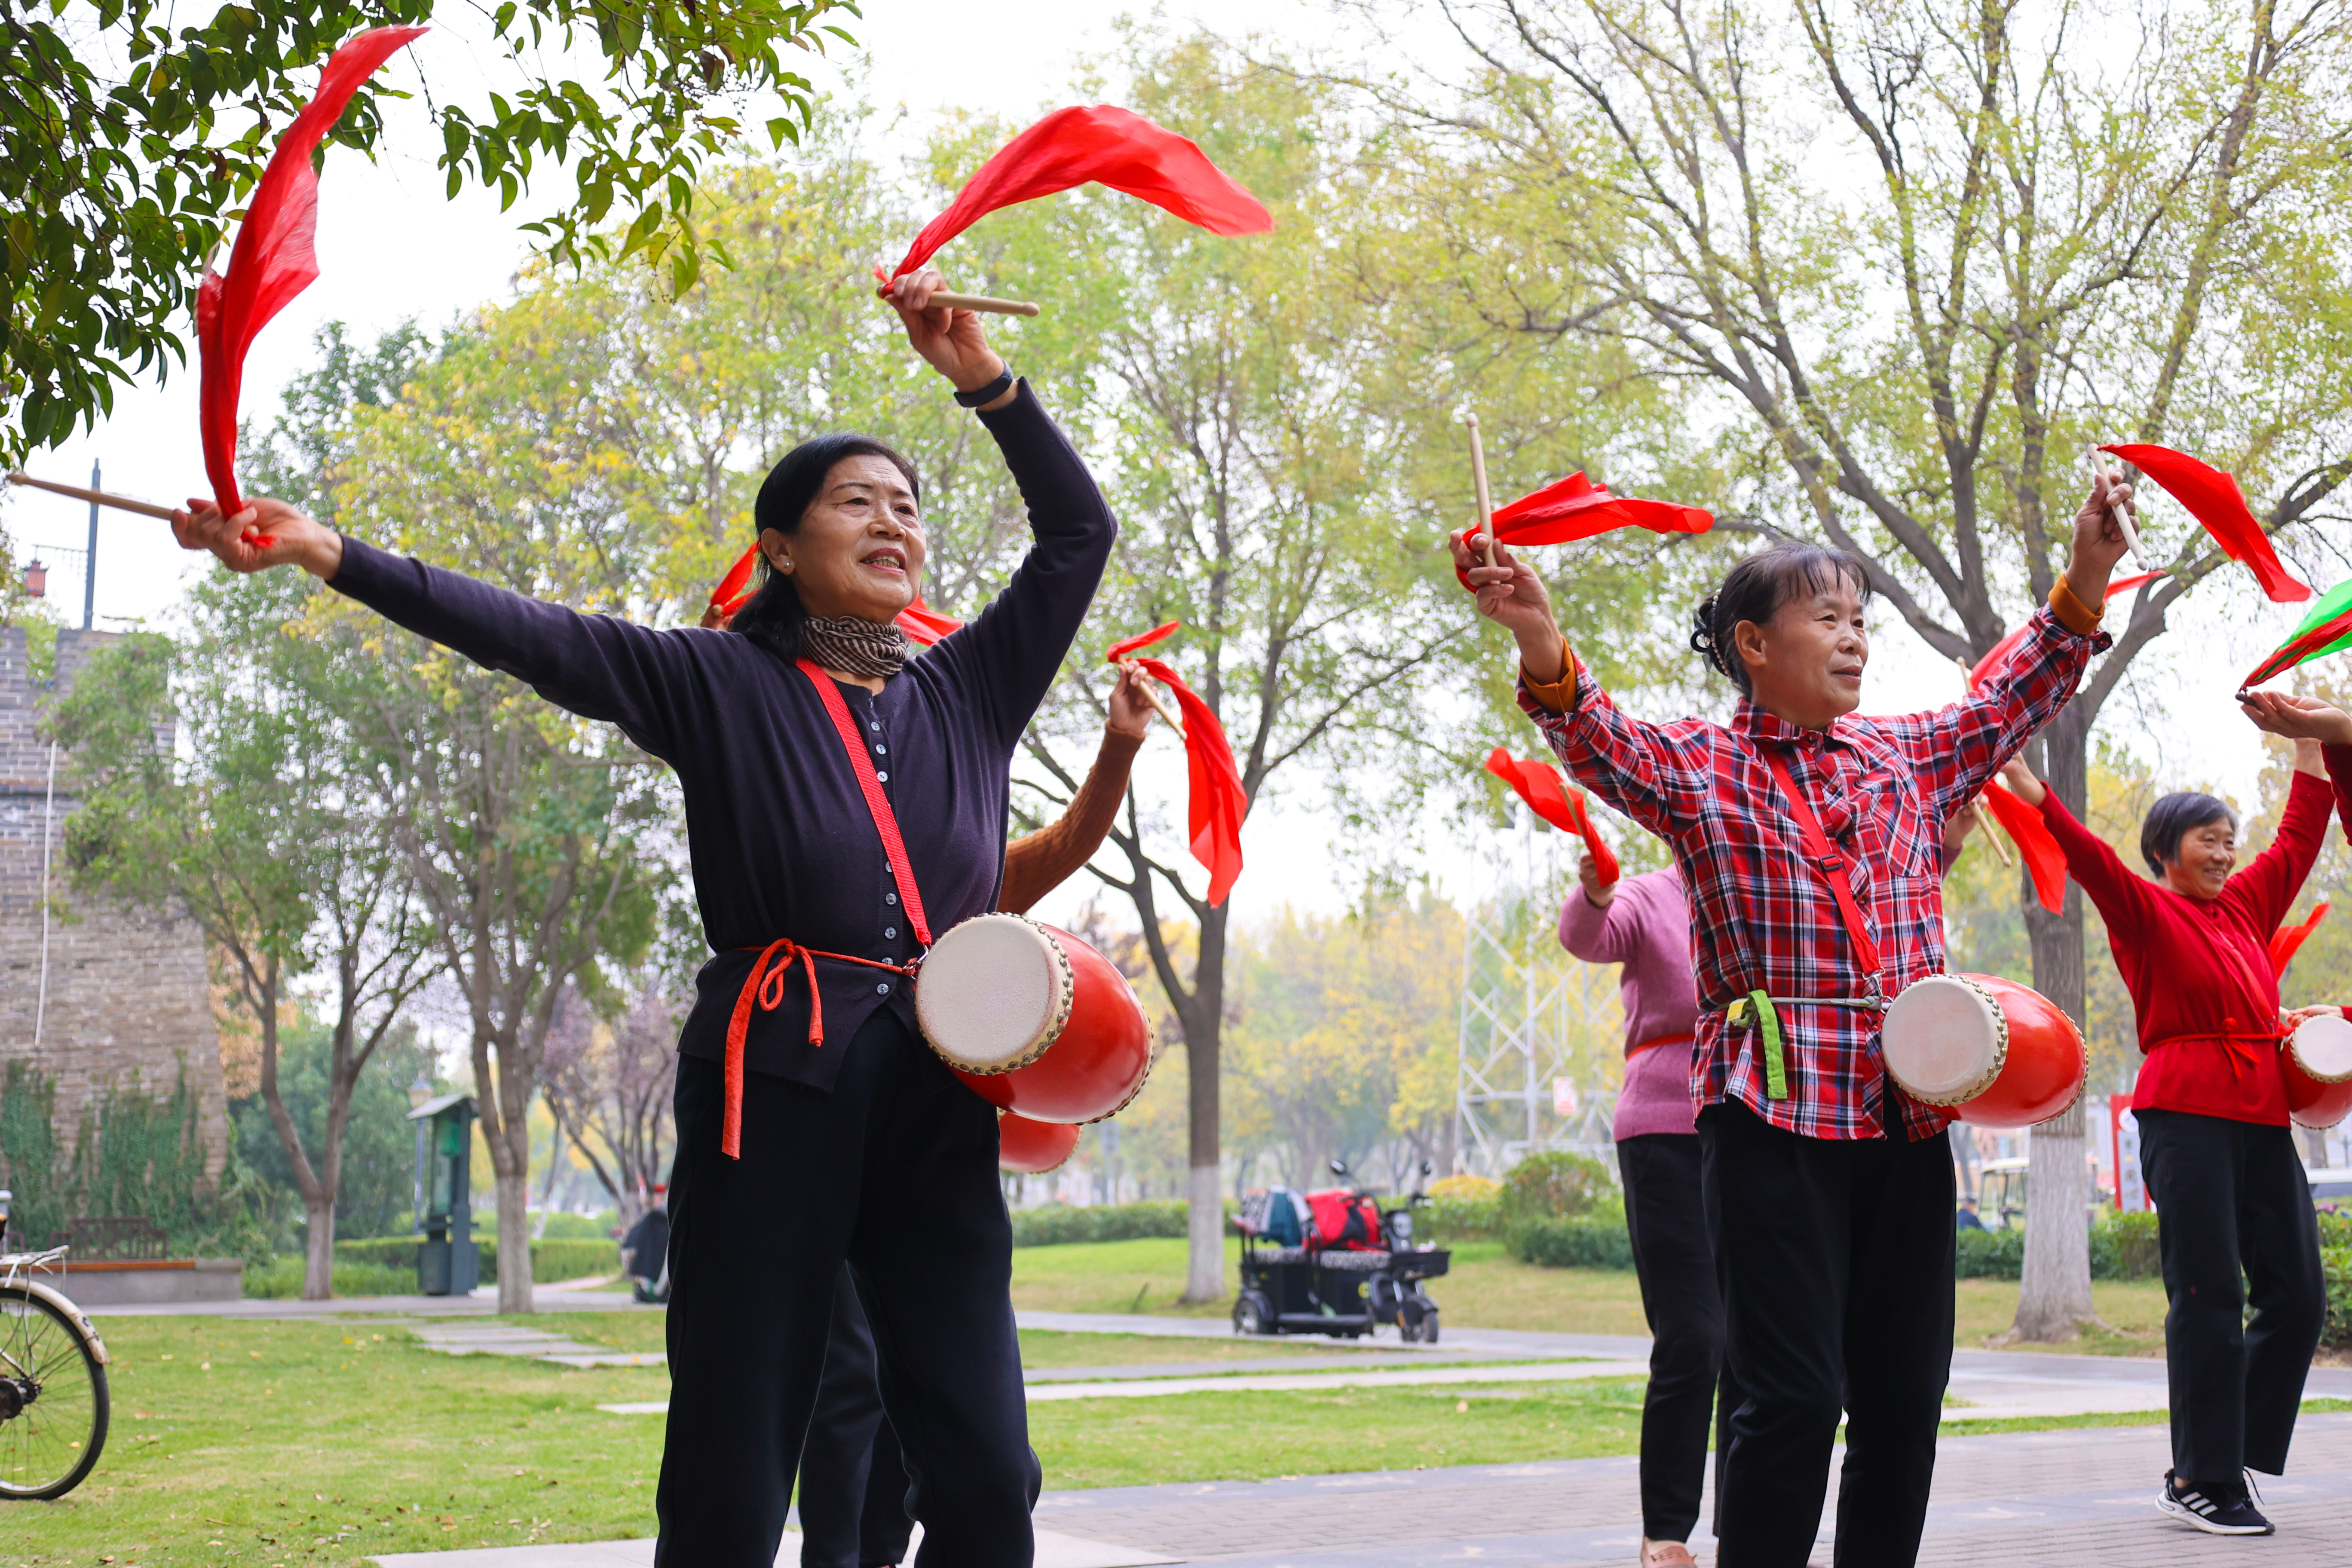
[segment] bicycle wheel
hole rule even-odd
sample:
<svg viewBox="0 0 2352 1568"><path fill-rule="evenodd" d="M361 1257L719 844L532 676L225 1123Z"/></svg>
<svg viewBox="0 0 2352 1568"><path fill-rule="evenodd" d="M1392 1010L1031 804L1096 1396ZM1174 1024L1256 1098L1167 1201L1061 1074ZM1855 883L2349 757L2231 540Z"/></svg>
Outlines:
<svg viewBox="0 0 2352 1568"><path fill-rule="evenodd" d="M20 1286L0 1285L0 1499L50 1500L64 1496L85 1479L98 1460L108 1433L110 1400L106 1371L79 1327L52 1303Z"/></svg>

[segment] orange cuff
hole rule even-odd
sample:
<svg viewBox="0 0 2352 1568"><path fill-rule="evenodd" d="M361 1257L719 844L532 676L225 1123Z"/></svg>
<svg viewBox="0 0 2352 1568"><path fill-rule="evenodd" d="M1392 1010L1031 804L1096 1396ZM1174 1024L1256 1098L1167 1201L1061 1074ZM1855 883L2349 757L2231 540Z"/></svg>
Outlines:
<svg viewBox="0 0 2352 1568"><path fill-rule="evenodd" d="M1536 680L1522 665L1519 671L1519 681L1534 699L1549 711L1564 715L1574 709L1580 666L1572 651L1563 647L1565 669L1561 678L1554 683L1542 683Z"/></svg>
<svg viewBox="0 0 2352 1568"><path fill-rule="evenodd" d="M2053 584L2048 602L2057 619L2070 630L2081 636L2090 636L2098 633L2104 617L2104 607L2095 608L2085 605L2074 592L2065 576L2061 574Z"/></svg>

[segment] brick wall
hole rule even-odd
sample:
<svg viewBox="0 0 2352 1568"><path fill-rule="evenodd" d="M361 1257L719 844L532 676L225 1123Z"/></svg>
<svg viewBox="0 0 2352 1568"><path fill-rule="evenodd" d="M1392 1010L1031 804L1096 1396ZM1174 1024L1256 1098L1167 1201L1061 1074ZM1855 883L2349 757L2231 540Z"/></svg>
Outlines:
<svg viewBox="0 0 2352 1568"><path fill-rule="evenodd" d="M58 1085L58 1131L69 1145L91 1096L117 1084L165 1092L184 1065L197 1100L208 1175L216 1176L225 1157L227 1129L219 1049L203 943L194 925L169 912L85 899L68 889L63 855L64 823L77 802L62 787L70 769L59 755L58 790L49 794L49 745L37 733L42 707L53 694L31 682L23 627L0 627L0 1064L27 1058ZM66 690L87 657L117 634L68 629L58 634L57 689ZM50 855L46 998L43 1002L43 852L45 837Z"/></svg>

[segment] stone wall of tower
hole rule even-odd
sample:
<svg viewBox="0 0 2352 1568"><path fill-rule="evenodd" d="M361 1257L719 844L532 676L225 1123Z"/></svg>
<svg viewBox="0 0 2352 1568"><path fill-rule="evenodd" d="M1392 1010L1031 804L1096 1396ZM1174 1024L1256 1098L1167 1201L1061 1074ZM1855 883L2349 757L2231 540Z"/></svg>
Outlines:
<svg viewBox="0 0 2352 1568"><path fill-rule="evenodd" d="M118 634L76 630L59 631L54 683L36 685L28 665L26 631L0 627L0 1070L10 1061L28 1060L57 1085L56 1118L60 1141L69 1146L91 1099L116 1086L165 1093L184 1069L197 1103L208 1176L217 1177L226 1155L227 1126L220 1054L203 941L194 923L174 912L82 897L68 887L64 854L65 822L78 803L66 788L71 770L60 752L52 780L50 744L39 733L42 710L53 697L67 690L89 656Z"/></svg>

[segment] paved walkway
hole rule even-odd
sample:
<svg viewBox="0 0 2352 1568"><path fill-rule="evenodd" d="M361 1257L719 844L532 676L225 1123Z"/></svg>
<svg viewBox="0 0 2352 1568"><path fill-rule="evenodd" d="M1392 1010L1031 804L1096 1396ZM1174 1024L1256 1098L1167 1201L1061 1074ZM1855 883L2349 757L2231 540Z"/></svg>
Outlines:
<svg viewBox="0 0 2352 1568"><path fill-rule="evenodd" d="M1038 1502L1039 1568L1121 1568L1150 1563L1215 1563L1220 1568L1439 1568L1473 1559L1491 1568L1622 1568L1638 1544L1637 1463L1629 1458L1327 1476L1281 1481L1200 1483L1046 1493ZM2263 1509L2280 1528L2274 1539L2206 1538L2160 1516L2151 1503L2166 1466L2168 1436L2160 1426L1944 1438L1920 1568L2069 1568L2192 1563L2198 1568L2352 1564L2352 1415L2307 1415L2300 1425L2291 1474L2263 1487ZM650 1542L384 1556L385 1568L630 1568L651 1563ZM1836 1500L1834 1470L1818 1560L1827 1562ZM796 1563L797 1538L788 1536L780 1566ZM1713 1543L1703 1534L1693 1545L1710 1562Z"/></svg>

